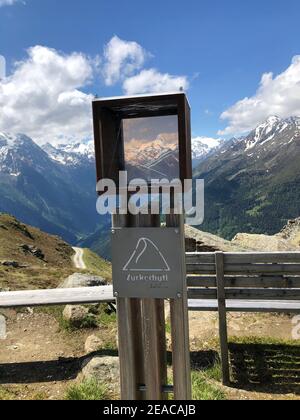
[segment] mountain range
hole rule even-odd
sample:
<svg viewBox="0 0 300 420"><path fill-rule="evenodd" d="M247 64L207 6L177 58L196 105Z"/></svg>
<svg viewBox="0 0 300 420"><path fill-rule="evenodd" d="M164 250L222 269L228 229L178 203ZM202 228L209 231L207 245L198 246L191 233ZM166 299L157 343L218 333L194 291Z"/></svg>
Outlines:
<svg viewBox="0 0 300 420"><path fill-rule="evenodd" d="M206 207L205 222L200 228L230 239L238 232L274 234L289 220L298 217L300 213L300 118L295 117L284 119L272 116L246 136L229 140L216 140L200 137L193 140L193 155L194 177L205 179L205 203ZM110 221L108 217L100 217L96 212L95 171L94 147L92 142L56 145L46 144L40 146L24 134L14 135L0 132L0 212L9 212L24 222L36 226L45 231L60 236L70 243L91 247L104 256L108 256L109 240L108 229ZM139 150L131 150L131 161L135 162L135 175L142 175L146 168L151 173L163 173L166 164L175 169L176 159L176 150L169 147L165 148L163 142L158 140L155 145L144 149L142 154Z"/></svg>
<svg viewBox="0 0 300 420"><path fill-rule="evenodd" d="M194 176L205 180L205 204L206 208L205 221L201 228L230 239L239 232L274 234L280 230L289 219L293 219L299 216L300 210L300 118L294 117L282 119L273 115L244 137L231 139L223 144L216 152L209 156L195 169Z"/></svg>
<svg viewBox="0 0 300 420"><path fill-rule="evenodd" d="M38 227L47 232L61 236L70 243L75 244L78 239L95 231L98 221L98 217L95 207L95 181L94 166L88 156L62 148L55 156L49 152L49 145L40 147L27 136L21 134L15 135L0 133L0 212L9 212L24 222Z"/></svg>
<svg viewBox="0 0 300 420"><path fill-rule="evenodd" d="M223 139L218 139L202 137L197 137L193 139L192 156L193 168L197 167L201 162L209 156L216 152L225 142L225 140Z"/></svg>

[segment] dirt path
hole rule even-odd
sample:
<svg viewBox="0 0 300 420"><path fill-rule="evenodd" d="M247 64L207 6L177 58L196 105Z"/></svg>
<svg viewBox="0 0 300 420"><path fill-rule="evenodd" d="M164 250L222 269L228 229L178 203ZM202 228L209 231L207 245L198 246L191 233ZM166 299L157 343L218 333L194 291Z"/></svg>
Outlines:
<svg viewBox="0 0 300 420"><path fill-rule="evenodd" d="M63 399L68 386L75 381L83 360L85 339L92 332L88 331L71 334L60 332L58 324L54 316L43 313L17 313L10 310L7 325L7 340L0 340L0 396L2 388L14 395L16 399Z"/></svg>
<svg viewBox="0 0 300 420"><path fill-rule="evenodd" d="M54 314L50 312L45 313L37 310L20 313L9 309L5 313L7 320L7 338L0 341L0 398L2 392L6 392L15 399L36 399L59 400L64 398L68 387L75 382L85 356L84 351L84 344L87 337L96 331L92 330L82 330L72 334L61 330ZM246 365L255 355L250 347L238 352L240 359L236 361L239 373L252 375L252 371L275 374L273 382L264 382L270 378L262 377L261 381L239 386L235 388L223 388L229 399L246 400L258 400L299 399L300 391L300 372L298 363L300 359L300 349L292 349L290 353L285 353L277 346L269 346L261 352L259 360L261 365ZM251 336L262 337L267 337L271 335L273 339L291 339L291 318L284 316L261 314L229 314L229 336L247 337ZM218 338L218 327L217 314L192 312L190 316L190 328L192 359L193 363L199 362L202 367L218 355L218 344L212 345L212 340ZM277 386L277 377L283 375L284 382ZM104 337L105 331L100 329L97 333ZM288 368L292 376L288 376ZM280 356L281 367L278 365ZM270 353L274 355L271 360Z"/></svg>
<svg viewBox="0 0 300 420"><path fill-rule="evenodd" d="M74 247L73 248L74 252L75 250L75 255L73 256L73 260L74 264L77 269L84 270L87 268L85 263L83 259L84 251L82 248Z"/></svg>
<svg viewBox="0 0 300 420"><path fill-rule="evenodd" d="M292 331L293 327L292 320L290 317L284 315L270 314L261 314L253 313L248 314L242 313L230 313L227 315L228 325L228 333L230 337L263 337L268 338L272 337L273 340L292 340ZM204 344L209 342L213 339L218 339L218 317L217 313L207 312L189 312L190 325L190 337L192 342L200 339Z"/></svg>

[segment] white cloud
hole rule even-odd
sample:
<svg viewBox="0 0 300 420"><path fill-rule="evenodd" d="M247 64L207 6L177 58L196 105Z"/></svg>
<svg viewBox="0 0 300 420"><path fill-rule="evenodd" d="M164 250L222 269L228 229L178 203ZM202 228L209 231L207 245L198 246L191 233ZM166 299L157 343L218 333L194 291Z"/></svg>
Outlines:
<svg viewBox="0 0 300 420"><path fill-rule="evenodd" d="M65 55L61 54L55 50L40 46L36 46L29 49L27 59L16 64L13 74L0 81L0 127L2 131L21 132L31 136L39 143L49 141L53 142L62 136L66 138L82 138L91 133L91 107L92 95L85 94L79 89L88 84L92 75L92 65L89 59L82 54L76 53Z"/></svg>
<svg viewBox="0 0 300 420"><path fill-rule="evenodd" d="M255 95L249 98L247 97L239 101L220 116L224 120L229 120L229 124L224 130L219 132L220 135L233 134L237 134L249 131L264 120L271 115L277 115L283 118L295 115L300 117L300 56L295 56L292 61L291 65L282 73L274 77L273 73L265 73L262 77L259 87Z"/></svg>
<svg viewBox="0 0 300 420"><path fill-rule="evenodd" d="M103 72L106 86L111 86L121 80L131 75L136 71L142 68L146 59L149 54L137 43L123 40L116 36L114 36L105 47L104 52L104 58L105 62Z"/></svg>
<svg viewBox="0 0 300 420"><path fill-rule="evenodd" d="M15 64L12 73L8 76L0 79L0 130L15 133L19 132L29 135L39 144L47 142L51 143L76 141L92 137L92 94L85 93L91 81L95 79L99 73L105 76L106 83L110 85L122 82L124 91L129 94L138 93L173 91L181 87L188 89L188 79L184 76L175 76L159 73L156 69L143 70L136 74L143 65L148 53L136 43L121 40L114 36L106 47L104 57L97 56L92 58L77 52L66 55L54 49L42 46L36 46L28 49L26 58Z"/></svg>
<svg viewBox="0 0 300 420"><path fill-rule="evenodd" d="M0 0L0 7L7 6L11 6L15 4L16 3L20 3L20 2L24 4L25 3L21 0Z"/></svg>
<svg viewBox="0 0 300 420"><path fill-rule="evenodd" d="M190 85L186 76L174 76L167 73L163 74L155 69L146 69L148 70L143 70L138 74L134 76L128 78L124 81L123 86L124 91L128 95L150 93L156 93L172 91L179 91L181 87L186 91Z"/></svg>

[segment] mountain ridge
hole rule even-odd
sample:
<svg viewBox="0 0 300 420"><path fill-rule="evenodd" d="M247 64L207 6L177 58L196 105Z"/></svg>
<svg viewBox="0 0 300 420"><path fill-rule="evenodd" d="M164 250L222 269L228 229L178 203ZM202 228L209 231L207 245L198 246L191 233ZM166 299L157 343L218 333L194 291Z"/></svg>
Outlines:
<svg viewBox="0 0 300 420"><path fill-rule="evenodd" d="M219 140L209 143L213 139L201 138L194 142L193 157L197 156L194 172L196 178L204 178L206 187L206 212L205 221L201 229L231 239L240 232L273 234L290 219L298 217L300 213L300 191L299 187L300 177L299 161L300 157L300 117L291 117L283 119L276 116L271 116L245 136L228 140ZM62 236L68 243L91 243L107 256L109 219L98 216L96 209L94 145L92 141L80 143L53 145L47 144L40 147L26 135L18 134L0 133L0 211L9 212L28 224L34 225L50 233ZM176 162L173 158L173 150L163 150L163 144L157 144L156 153L163 158L167 156L170 166L176 169ZM161 162L158 157L149 168L149 172L162 173ZM144 167L139 164L135 169L139 178L143 175ZM97 234L103 238L103 246L97 245Z"/></svg>
<svg viewBox="0 0 300 420"><path fill-rule="evenodd" d="M210 211L206 211L205 221L202 228L231 240L239 232L275 234L289 219L297 218L300 213L300 117L293 117L282 119L275 117L271 117L244 137L232 139L228 141L212 155L207 157L195 170L195 177L205 179L205 204Z"/></svg>
<svg viewBox="0 0 300 420"><path fill-rule="evenodd" d="M96 228L98 221L95 204L96 200L95 185L94 164L86 160L79 160L80 164L67 166L61 164L50 158L46 152L28 137L22 134L14 135L1 133L0 138L0 212L7 212L13 214L24 222L38 227L45 231L61 236L70 243L76 244L79 237L92 233Z"/></svg>

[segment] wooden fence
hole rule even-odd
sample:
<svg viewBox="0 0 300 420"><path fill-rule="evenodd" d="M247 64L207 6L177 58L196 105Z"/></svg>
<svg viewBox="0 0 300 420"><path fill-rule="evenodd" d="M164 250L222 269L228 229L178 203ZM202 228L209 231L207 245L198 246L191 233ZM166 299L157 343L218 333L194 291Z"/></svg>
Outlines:
<svg viewBox="0 0 300 420"><path fill-rule="evenodd" d="M218 311L223 379L224 384L228 384L230 380L229 358L227 334L227 322L226 315L228 311L247 312L283 312L287 313L300 312L300 252L270 253L218 253L186 253L188 295L189 301L189 311ZM111 303L115 301L112 286L104 286L89 288L65 289L8 292L0 292L0 308L41 306L75 304L88 304L102 302Z"/></svg>
<svg viewBox="0 0 300 420"><path fill-rule="evenodd" d="M229 310L255 312L300 312L300 252L274 253L226 253L218 252L204 254L190 253L186 255L188 294L190 301L189 310L218 310L219 316L219 327L223 380L223 384L228 384L230 379L227 322L226 315Z"/></svg>

